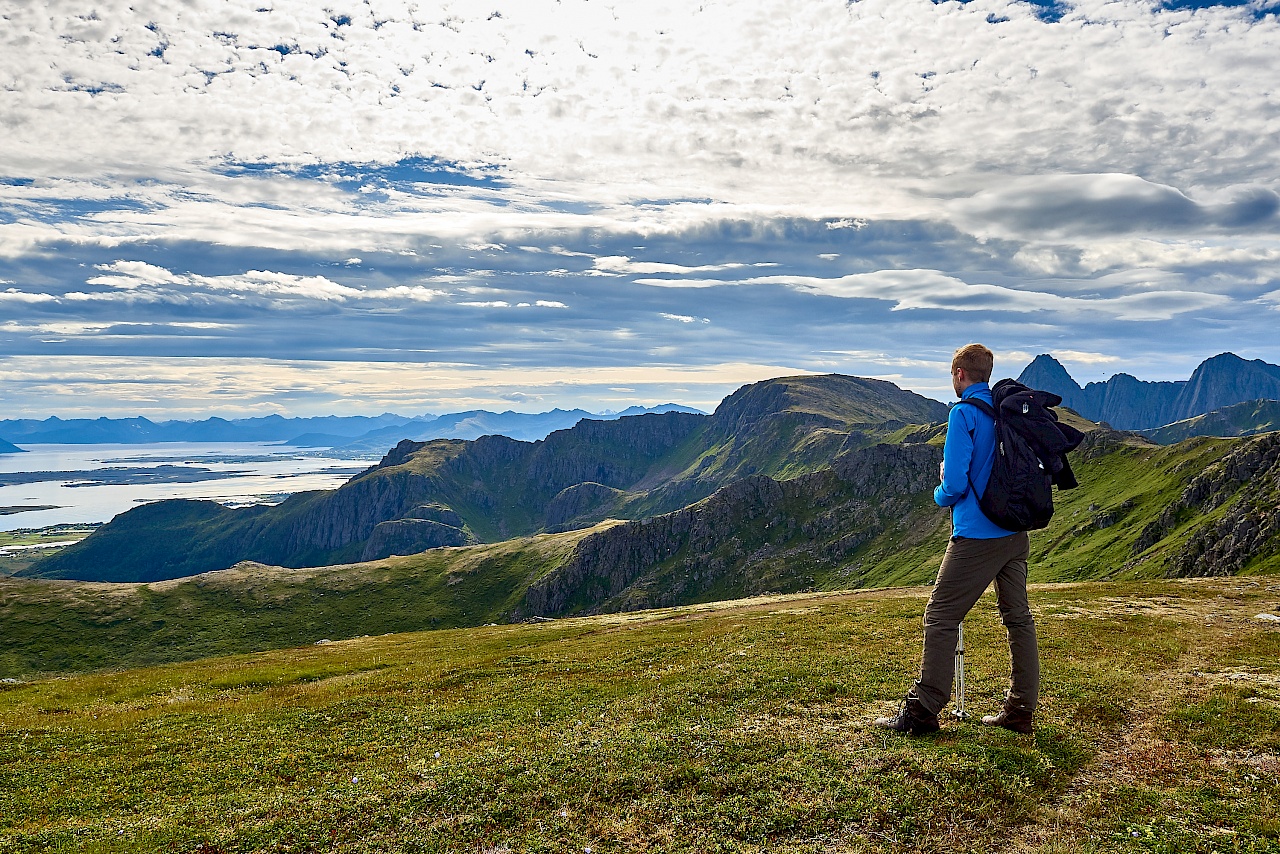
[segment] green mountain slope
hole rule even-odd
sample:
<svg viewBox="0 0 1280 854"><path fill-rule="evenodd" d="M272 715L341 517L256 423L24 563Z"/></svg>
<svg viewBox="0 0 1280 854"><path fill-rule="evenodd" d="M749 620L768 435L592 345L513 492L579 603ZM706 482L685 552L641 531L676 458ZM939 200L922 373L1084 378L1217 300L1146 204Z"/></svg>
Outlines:
<svg viewBox="0 0 1280 854"><path fill-rule="evenodd" d="M124 513L84 541L40 562L29 574L43 577L111 581L154 581L224 568L243 560L296 567L366 560L438 546L499 541L540 532L585 527L607 518L640 518L681 508L748 474L790 476L823 468L841 451L869 445L908 427L945 419L946 406L881 381L838 376L782 378L747 386L725 400L712 416L682 413L650 414L604 422L586 420L537 442L522 442L499 436L399 444L381 462L335 491L297 494L276 507L229 509L207 502L163 502Z"/></svg>
<svg viewBox="0 0 1280 854"><path fill-rule="evenodd" d="M918 665L924 589L781 597L610 617L379 637L159 668L0 686L0 851L330 852L709 851L782 854L1023 851L1029 854L1272 853L1280 846L1280 631L1253 616L1276 607L1273 593L1232 580L1079 585L1032 589L1045 672L1035 734L1026 736L948 719L937 736L910 740L870 728L868 720L892 710ZM1004 632L990 596L967 619L968 709L977 716L996 709L1007 677Z"/></svg>
<svg viewBox="0 0 1280 854"><path fill-rule="evenodd" d="M1160 444L1171 444L1198 436L1223 436L1227 437L1244 436L1280 430L1280 400L1254 400L1225 407L1208 413L1172 423L1159 428L1140 431L1143 435Z"/></svg>
<svg viewBox="0 0 1280 854"><path fill-rule="evenodd" d="M255 566L148 585L0 579L0 616L8 641L0 654L0 677L168 661L399 631L504 623L535 617L626 611L763 594L930 583L950 535L947 515L930 501L941 451L935 444L877 445L841 454L831 469L781 481L753 474L694 505L642 521L604 523L596 528L459 548L444 548L378 561L301 570ZM1201 439L1162 448L1130 434L1094 430L1076 454L1080 488L1057 494L1057 514L1048 529L1033 533L1032 581L1068 581L1238 574L1280 574L1280 433L1245 439Z"/></svg>

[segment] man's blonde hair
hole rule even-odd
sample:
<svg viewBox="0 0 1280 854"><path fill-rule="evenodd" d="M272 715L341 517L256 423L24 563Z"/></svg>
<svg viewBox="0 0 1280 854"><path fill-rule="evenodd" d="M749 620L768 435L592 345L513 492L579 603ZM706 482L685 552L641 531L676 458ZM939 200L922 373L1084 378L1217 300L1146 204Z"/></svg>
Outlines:
<svg viewBox="0 0 1280 854"><path fill-rule="evenodd" d="M990 349L980 343L972 343L956 350L953 356L951 367L952 371L959 367L964 369L971 380L978 382L988 382L993 371L994 363L994 355Z"/></svg>

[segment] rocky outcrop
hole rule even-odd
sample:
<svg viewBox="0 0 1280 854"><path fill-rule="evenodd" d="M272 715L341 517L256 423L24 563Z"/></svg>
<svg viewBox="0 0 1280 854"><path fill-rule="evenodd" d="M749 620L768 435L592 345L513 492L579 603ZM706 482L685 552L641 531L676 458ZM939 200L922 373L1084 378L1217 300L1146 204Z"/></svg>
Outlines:
<svg viewBox="0 0 1280 854"><path fill-rule="evenodd" d="M1225 505L1230 506L1220 519L1203 524L1193 532L1186 544L1167 563L1167 574L1173 576L1225 575L1234 573L1255 557L1267 553L1280 545L1275 539L1280 524L1280 434L1269 434L1244 441L1217 463L1191 479L1176 500L1167 505L1157 518L1145 526L1131 549L1136 557L1186 524L1211 514Z"/></svg>
<svg viewBox="0 0 1280 854"><path fill-rule="evenodd" d="M531 585L514 617L650 608L691 601L723 589L737 596L802 587L813 578L797 571L797 566L829 567L847 563L871 537L920 514L921 498L936 480L941 449L927 445L901 446L881 445L845 454L836 460L832 469L781 482L759 474L735 482L693 506L642 521L631 522L582 539L569 561ZM923 512L935 525L945 517L936 508L924 507Z"/></svg>
<svg viewBox="0 0 1280 854"><path fill-rule="evenodd" d="M1253 561L1280 554L1280 434L1268 434L1242 446L1192 481L1179 499L1162 513L1157 523L1162 529L1175 524L1189 514L1206 514L1230 501L1230 505L1222 516L1199 527L1169 561L1167 575L1178 577L1222 576L1236 574Z"/></svg>
<svg viewBox="0 0 1280 854"><path fill-rule="evenodd" d="M605 518L624 493L620 490L592 481L573 485L562 490L548 503L545 513L546 522L549 530L555 531L587 526Z"/></svg>
<svg viewBox="0 0 1280 854"><path fill-rule="evenodd" d="M404 514L404 519L424 520L436 522L442 525L462 529L465 525L464 519L450 508L437 502L432 502L425 504L419 505Z"/></svg>
<svg viewBox="0 0 1280 854"><path fill-rule="evenodd" d="M476 544L475 538L461 528L426 519L407 519L381 522L374 528L364 547L360 560L374 560L396 555L411 555L434 548L450 546L455 547Z"/></svg>

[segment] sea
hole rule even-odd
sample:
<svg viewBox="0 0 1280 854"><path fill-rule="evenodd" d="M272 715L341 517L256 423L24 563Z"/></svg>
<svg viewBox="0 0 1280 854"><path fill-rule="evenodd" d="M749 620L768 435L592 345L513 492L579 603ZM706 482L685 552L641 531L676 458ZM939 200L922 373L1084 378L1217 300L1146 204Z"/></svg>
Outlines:
<svg viewBox="0 0 1280 854"><path fill-rule="evenodd" d="M342 457L329 452L270 443L159 443L155 444L23 445L27 452L0 455L0 531L41 528L58 525L104 522L140 504L173 498L210 499L231 507L278 503L295 492L336 488L377 461L366 457Z"/></svg>

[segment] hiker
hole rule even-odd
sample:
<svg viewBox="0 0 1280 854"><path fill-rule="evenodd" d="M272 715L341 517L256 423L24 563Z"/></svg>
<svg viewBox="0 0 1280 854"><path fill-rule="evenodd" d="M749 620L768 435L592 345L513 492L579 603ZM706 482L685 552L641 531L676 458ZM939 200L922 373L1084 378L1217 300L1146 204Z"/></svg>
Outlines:
<svg viewBox="0 0 1280 854"><path fill-rule="evenodd" d="M924 615L923 659L920 678L909 691L897 716L877 718L876 725L915 736L939 730L938 715L951 698L959 625L993 580L996 586L999 610L1008 634L1012 663L1011 683L1001 713L983 717L981 723L1029 734L1039 689L1039 662L1036 631L1026 592L1029 537L1025 530L1015 532L1000 527L985 515L978 503L991 475L996 449L995 420L977 405L954 405L950 411L938 486L933 495L938 506L951 508L952 534ZM994 363L993 352L976 342L956 350L951 365L953 389L960 400L977 399L993 407L993 398L989 383Z"/></svg>

